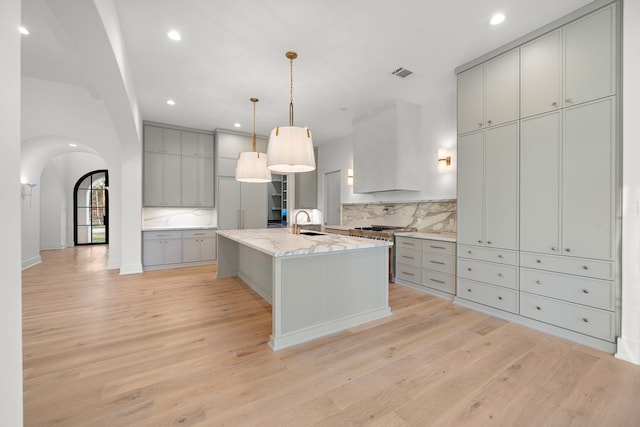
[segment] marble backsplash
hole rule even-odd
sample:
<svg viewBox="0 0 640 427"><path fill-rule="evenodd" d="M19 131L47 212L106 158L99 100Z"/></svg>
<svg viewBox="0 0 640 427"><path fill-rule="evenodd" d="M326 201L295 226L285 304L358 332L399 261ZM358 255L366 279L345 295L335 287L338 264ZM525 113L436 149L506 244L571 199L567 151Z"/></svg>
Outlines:
<svg viewBox="0 0 640 427"><path fill-rule="evenodd" d="M153 229L189 227L215 227L217 223L216 209L190 208L143 208L142 215L142 229Z"/></svg>
<svg viewBox="0 0 640 427"><path fill-rule="evenodd" d="M431 201L403 203L342 204L342 226L357 227L375 225L386 225L391 226L414 227L420 232L437 233L456 233L457 211L457 200L443 200L439 201Z"/></svg>

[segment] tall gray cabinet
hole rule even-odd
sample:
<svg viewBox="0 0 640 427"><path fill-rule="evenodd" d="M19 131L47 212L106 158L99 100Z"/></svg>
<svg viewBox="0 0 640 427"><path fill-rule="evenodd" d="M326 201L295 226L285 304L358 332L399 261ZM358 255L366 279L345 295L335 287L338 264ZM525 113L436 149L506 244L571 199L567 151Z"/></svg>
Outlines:
<svg viewBox="0 0 640 427"><path fill-rule="evenodd" d="M511 45L502 52L458 68L458 274L457 302L613 353L620 326L619 240L620 166L618 150L619 85L618 2L596 1L577 12Z"/></svg>

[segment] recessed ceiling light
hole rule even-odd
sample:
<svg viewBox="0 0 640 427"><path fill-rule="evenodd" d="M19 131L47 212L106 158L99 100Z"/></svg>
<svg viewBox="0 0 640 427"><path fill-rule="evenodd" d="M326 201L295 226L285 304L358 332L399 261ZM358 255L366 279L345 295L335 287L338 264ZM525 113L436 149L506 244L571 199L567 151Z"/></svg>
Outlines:
<svg viewBox="0 0 640 427"><path fill-rule="evenodd" d="M169 98L166 102L168 105L173 106L176 104L174 100L170 99Z"/></svg>
<svg viewBox="0 0 640 427"><path fill-rule="evenodd" d="M236 123L235 122L234 127L239 128L241 127L241 124L240 123Z"/></svg>
<svg viewBox="0 0 640 427"><path fill-rule="evenodd" d="M77 147L77 144L71 143L69 143L68 146L71 147Z"/></svg>
<svg viewBox="0 0 640 427"><path fill-rule="evenodd" d="M492 25L497 25L501 23L505 20L505 16L502 14L498 13L491 18L490 23Z"/></svg>
<svg viewBox="0 0 640 427"><path fill-rule="evenodd" d="M19 29L20 34L25 35L29 35L30 33L24 26L20 26Z"/></svg>
<svg viewBox="0 0 640 427"><path fill-rule="evenodd" d="M169 38L175 41L179 41L181 40L181 36L179 32L174 30L170 30L167 34Z"/></svg>

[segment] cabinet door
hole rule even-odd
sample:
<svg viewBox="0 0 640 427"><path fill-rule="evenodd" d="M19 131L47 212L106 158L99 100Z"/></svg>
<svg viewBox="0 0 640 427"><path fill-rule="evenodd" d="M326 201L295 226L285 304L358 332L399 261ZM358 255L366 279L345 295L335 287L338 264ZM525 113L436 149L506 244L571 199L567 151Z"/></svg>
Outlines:
<svg viewBox="0 0 640 427"><path fill-rule="evenodd" d="M188 132L184 131L181 133L182 141L182 155L185 156L204 157L213 158L213 136L211 135L203 134L195 132Z"/></svg>
<svg viewBox="0 0 640 427"><path fill-rule="evenodd" d="M568 25L564 27L564 63L565 69L564 90L565 106L576 104L615 94L615 76L616 72L615 61L615 5L611 5Z"/></svg>
<svg viewBox="0 0 640 427"><path fill-rule="evenodd" d="M168 239L164 241L164 264L177 264L182 262L182 239Z"/></svg>
<svg viewBox="0 0 640 427"><path fill-rule="evenodd" d="M560 211L559 199L560 181L561 119L561 112L557 111L544 115L521 120L520 158L520 249L526 251L555 254L559 254L559 231Z"/></svg>
<svg viewBox="0 0 640 427"><path fill-rule="evenodd" d="M458 125L458 134L480 129L484 127L484 65L480 65L467 71L458 75L457 85L458 95L457 101L458 109L458 115L457 119Z"/></svg>
<svg viewBox="0 0 640 427"><path fill-rule="evenodd" d="M182 156L182 206L199 206L210 207L214 206L214 182L213 159L209 158Z"/></svg>
<svg viewBox="0 0 640 427"><path fill-rule="evenodd" d="M224 177L218 177L218 204L217 208L218 216L218 228L222 230L235 229L240 228L241 190L241 183L232 178Z"/></svg>
<svg viewBox="0 0 640 427"><path fill-rule="evenodd" d="M149 266L160 265L164 263L164 240L149 240L143 242L143 266Z"/></svg>
<svg viewBox="0 0 640 427"><path fill-rule="evenodd" d="M182 167L181 156L166 154L162 156L163 160L163 175L162 180L164 188L164 202L165 206L180 207L181 205L181 192L182 188L181 183L182 178L181 169Z"/></svg>
<svg viewBox="0 0 640 427"><path fill-rule="evenodd" d="M201 261L201 238L182 238L182 262L194 262Z"/></svg>
<svg viewBox="0 0 640 427"><path fill-rule="evenodd" d="M251 229L267 228L267 183L242 183L241 188L241 218L242 228Z"/></svg>
<svg viewBox="0 0 640 427"><path fill-rule="evenodd" d="M521 117L526 117L558 109L562 104L562 30L560 29L539 38L521 47Z"/></svg>
<svg viewBox="0 0 640 427"><path fill-rule="evenodd" d="M508 249L518 249L518 165L519 161L518 152L519 127L518 122L486 130L485 139L485 238L487 246Z"/></svg>
<svg viewBox="0 0 640 427"><path fill-rule="evenodd" d="M164 155L159 153L151 152L144 152L144 206L164 206Z"/></svg>
<svg viewBox="0 0 640 427"><path fill-rule="evenodd" d="M487 126L493 126L519 119L519 100L520 86L519 63L519 49L515 49L499 57L487 62L485 66L485 118Z"/></svg>
<svg viewBox="0 0 640 427"><path fill-rule="evenodd" d="M163 128L158 127L154 126L144 125L144 151L151 152L159 153L163 153L164 151L163 132Z"/></svg>
<svg viewBox="0 0 640 427"><path fill-rule="evenodd" d="M484 245L484 135L482 131L458 137L458 223L457 237L459 244Z"/></svg>
<svg viewBox="0 0 640 427"><path fill-rule="evenodd" d="M216 259L216 237L206 237L200 239L200 259L203 261L210 261Z"/></svg>
<svg viewBox="0 0 640 427"><path fill-rule="evenodd" d="M309 172L295 174L296 180L295 191L296 195L295 200L295 204L297 209L311 208L315 209L317 206L317 169Z"/></svg>
<svg viewBox="0 0 640 427"><path fill-rule="evenodd" d="M615 98L612 97L567 109L564 114L562 185L563 202L562 219L562 254L580 257L611 260L615 259L615 251L612 243L615 223L614 171L615 111Z"/></svg>

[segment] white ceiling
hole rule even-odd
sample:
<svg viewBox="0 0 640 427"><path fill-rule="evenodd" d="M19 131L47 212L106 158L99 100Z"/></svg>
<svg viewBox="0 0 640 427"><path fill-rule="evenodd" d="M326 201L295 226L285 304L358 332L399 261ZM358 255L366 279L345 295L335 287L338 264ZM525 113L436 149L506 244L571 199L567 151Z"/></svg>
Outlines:
<svg viewBox="0 0 640 427"><path fill-rule="evenodd" d="M537 28L590 2L585 0L182 0L115 0L143 119L200 129L233 128L234 122L241 122L243 131L252 132L252 105L248 98L257 97L257 132L267 135L274 126L288 124L289 64L284 52L294 50L300 55L294 62L294 90L295 124L311 128L316 145L351 134L353 118L378 104L399 98L423 105L435 104L455 93L454 68ZM23 0L23 23L32 33L23 39L23 75L84 86L93 93L71 39L47 7L47 0ZM404 67L416 73L404 81L390 74L397 67ZM493 27L487 23L495 12L503 12L508 17L501 26ZM180 42L171 41L166 34L172 28L183 34ZM164 101L174 99L177 105L170 107Z"/></svg>

